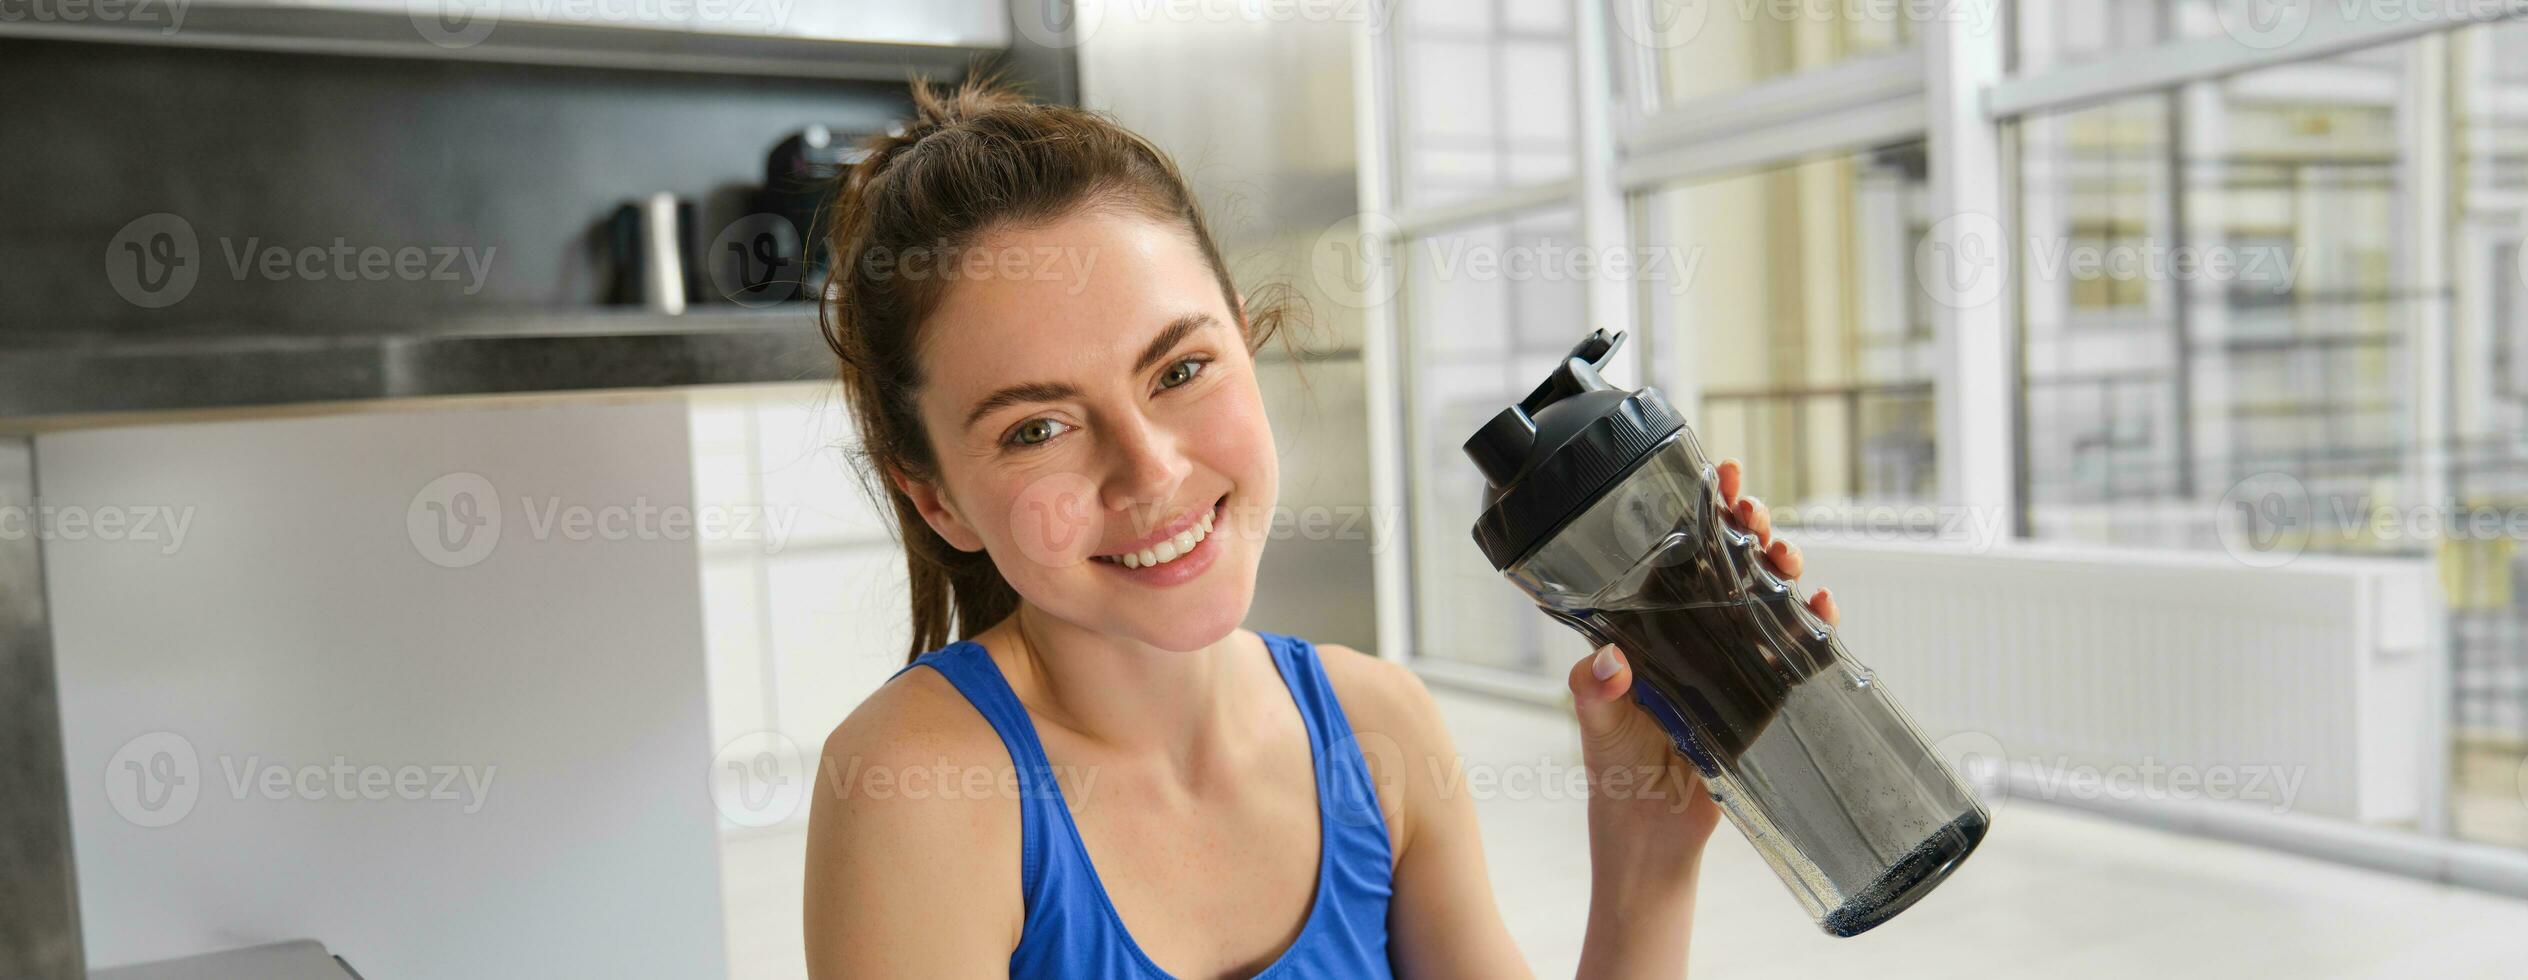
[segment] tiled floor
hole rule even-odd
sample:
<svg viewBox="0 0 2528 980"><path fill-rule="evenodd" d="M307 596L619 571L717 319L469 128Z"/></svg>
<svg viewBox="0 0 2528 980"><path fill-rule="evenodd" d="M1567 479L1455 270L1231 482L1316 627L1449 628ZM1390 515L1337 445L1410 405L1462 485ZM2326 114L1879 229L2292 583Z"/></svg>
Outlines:
<svg viewBox="0 0 2528 980"><path fill-rule="evenodd" d="M2018 803L1997 813L1991 834L1960 875L1901 917L1860 938L1834 939L1817 932L1749 846L1726 827L1716 839L1704 873L1692 965L1695 976L1727 978L2070 978L2513 978L2528 964L2528 903L2254 848L2161 833L2031 803ZM1569 976L1577 958L1588 893L1581 801L1530 792L1515 800L1498 793L1480 803L1495 886L1511 928L1539 977ZM799 836L774 833L732 839L724 850L732 975L747 980L799 977ZM1470 765L1566 764L1577 757L1573 728L1562 714L1444 692L1440 697Z"/></svg>

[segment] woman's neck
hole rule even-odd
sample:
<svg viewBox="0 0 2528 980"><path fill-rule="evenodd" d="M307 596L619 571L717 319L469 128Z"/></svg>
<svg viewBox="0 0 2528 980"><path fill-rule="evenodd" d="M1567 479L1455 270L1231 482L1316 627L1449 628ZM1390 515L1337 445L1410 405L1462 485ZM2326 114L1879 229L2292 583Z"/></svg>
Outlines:
<svg viewBox="0 0 2528 980"><path fill-rule="evenodd" d="M1177 652L1077 626L1024 603L1014 615L974 638L994 654L1023 703L1044 718L1104 746L1127 751L1164 751L1188 763L1208 748L1218 748L1222 735L1238 730L1252 708L1231 695L1245 688L1263 658L1246 656L1254 642L1244 630L1234 630L1206 648Z"/></svg>

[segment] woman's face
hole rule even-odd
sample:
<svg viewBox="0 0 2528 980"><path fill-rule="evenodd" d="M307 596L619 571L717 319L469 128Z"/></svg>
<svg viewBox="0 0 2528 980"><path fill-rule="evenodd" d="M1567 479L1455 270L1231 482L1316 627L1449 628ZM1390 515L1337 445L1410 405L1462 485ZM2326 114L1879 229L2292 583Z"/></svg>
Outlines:
<svg viewBox="0 0 2528 980"><path fill-rule="evenodd" d="M1129 214L1090 209L1040 228L1009 229L987 237L951 269L959 277L922 329L920 413L938 461L937 481L906 486L928 523L956 548L985 551L1022 598L1065 622L1170 650L1199 650L1231 632L1246 616L1277 490L1277 456L1241 324L1187 230Z"/></svg>

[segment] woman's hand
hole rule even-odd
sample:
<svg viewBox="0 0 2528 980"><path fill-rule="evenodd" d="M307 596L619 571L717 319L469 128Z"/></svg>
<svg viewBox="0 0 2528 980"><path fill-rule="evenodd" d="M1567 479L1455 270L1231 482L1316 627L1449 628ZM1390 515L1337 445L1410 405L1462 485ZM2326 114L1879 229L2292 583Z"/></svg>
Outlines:
<svg viewBox="0 0 2528 980"><path fill-rule="evenodd" d="M1682 971L1701 853L1722 815L1690 763L1676 753L1662 728L1629 698L1634 675L1622 652L1610 644L1574 664L1569 674L1589 781L1588 811L1593 881L1589 936L1584 950L1581 975L1673 975ZM1760 500L1742 495L1743 471L1737 460L1727 459L1717 466L1720 493L1734 523L1756 535L1767 561L1783 579L1796 579L1804 569L1798 547L1773 538L1769 512ZM1820 588L1807 597L1810 609L1831 625L1839 618L1830 593Z"/></svg>

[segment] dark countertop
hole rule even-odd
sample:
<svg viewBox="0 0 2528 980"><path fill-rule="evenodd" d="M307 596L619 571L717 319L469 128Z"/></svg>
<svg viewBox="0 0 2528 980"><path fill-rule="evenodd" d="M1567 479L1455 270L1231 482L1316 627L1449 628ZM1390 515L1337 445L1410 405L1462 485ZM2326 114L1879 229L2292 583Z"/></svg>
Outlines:
<svg viewBox="0 0 2528 980"><path fill-rule="evenodd" d="M834 364L819 335L812 306L795 304L763 310L723 309L669 316L636 311L473 317L389 332L353 334L214 332L172 337L68 332L0 339L0 419L33 420L55 417L476 395L814 380L832 377Z"/></svg>

